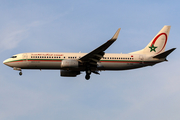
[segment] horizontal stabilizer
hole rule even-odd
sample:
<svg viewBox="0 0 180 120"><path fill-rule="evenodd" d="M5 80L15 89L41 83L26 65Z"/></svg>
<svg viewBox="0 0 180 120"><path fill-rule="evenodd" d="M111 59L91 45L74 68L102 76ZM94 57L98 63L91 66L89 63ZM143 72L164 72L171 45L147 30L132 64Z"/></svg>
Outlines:
<svg viewBox="0 0 180 120"><path fill-rule="evenodd" d="M165 58L172 52L177 48L173 48L171 49L166 51L153 57L153 58L157 58L160 59Z"/></svg>

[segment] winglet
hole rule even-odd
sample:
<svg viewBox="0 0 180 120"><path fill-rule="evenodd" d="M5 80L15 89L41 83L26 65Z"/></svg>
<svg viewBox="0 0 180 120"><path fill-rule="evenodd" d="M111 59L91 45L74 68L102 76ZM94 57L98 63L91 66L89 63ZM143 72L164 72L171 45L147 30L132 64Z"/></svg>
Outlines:
<svg viewBox="0 0 180 120"><path fill-rule="evenodd" d="M119 28L111 39L112 40L116 40L117 39L121 28Z"/></svg>

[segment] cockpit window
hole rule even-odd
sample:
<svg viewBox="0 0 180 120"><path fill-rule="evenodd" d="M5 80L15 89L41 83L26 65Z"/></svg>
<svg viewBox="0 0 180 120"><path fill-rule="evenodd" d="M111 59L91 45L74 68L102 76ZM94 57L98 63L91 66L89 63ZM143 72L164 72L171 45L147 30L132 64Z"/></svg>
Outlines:
<svg viewBox="0 0 180 120"><path fill-rule="evenodd" d="M17 58L17 56L13 56L10 58Z"/></svg>

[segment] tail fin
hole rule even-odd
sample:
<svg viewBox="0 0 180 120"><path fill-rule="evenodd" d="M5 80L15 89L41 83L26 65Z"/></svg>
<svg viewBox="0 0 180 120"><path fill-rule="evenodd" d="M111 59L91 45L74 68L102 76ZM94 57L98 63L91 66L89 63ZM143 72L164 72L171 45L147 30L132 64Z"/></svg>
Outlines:
<svg viewBox="0 0 180 120"><path fill-rule="evenodd" d="M133 54L145 54L156 55L161 53L165 51L165 49L166 45L170 30L171 26L164 26L158 33L145 48L139 51L133 52Z"/></svg>

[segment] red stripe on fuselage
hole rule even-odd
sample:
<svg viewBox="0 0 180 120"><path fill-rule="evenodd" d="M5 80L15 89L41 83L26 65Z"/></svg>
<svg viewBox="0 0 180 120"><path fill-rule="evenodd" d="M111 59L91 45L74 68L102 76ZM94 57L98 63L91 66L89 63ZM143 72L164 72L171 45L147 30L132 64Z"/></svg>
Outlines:
<svg viewBox="0 0 180 120"><path fill-rule="evenodd" d="M30 61L34 61L47 62L61 62L63 60L16 60L18 61L7 62L10 63L23 62Z"/></svg>
<svg viewBox="0 0 180 120"><path fill-rule="evenodd" d="M131 61L99 61L101 62L114 63L139 63L141 62Z"/></svg>
<svg viewBox="0 0 180 120"><path fill-rule="evenodd" d="M29 61L34 61L47 62L61 62L63 60L26 60Z"/></svg>
<svg viewBox="0 0 180 120"><path fill-rule="evenodd" d="M21 60L17 61L7 62L8 63L12 63L19 62L23 62L23 60Z"/></svg>

